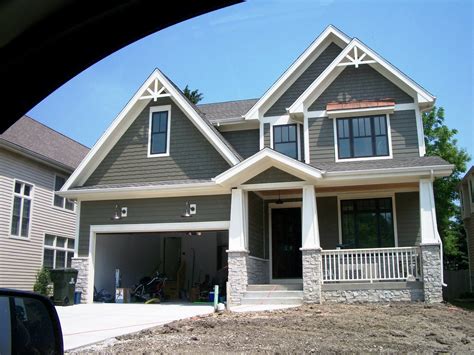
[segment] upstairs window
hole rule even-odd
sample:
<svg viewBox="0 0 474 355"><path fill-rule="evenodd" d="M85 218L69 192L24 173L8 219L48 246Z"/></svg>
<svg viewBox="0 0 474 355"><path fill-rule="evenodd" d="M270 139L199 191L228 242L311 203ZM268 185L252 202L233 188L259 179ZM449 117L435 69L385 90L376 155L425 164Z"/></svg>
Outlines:
<svg viewBox="0 0 474 355"><path fill-rule="evenodd" d="M33 186L31 185L17 181L16 180L14 187L14 195L12 216L11 225L11 235L15 236L28 238L29 234L30 220L31 213L32 193Z"/></svg>
<svg viewBox="0 0 474 355"><path fill-rule="evenodd" d="M149 143L149 156L169 156L169 138L170 114L170 110L169 106L162 106L160 107L152 107L150 110Z"/></svg>
<svg viewBox="0 0 474 355"><path fill-rule="evenodd" d="M273 146L274 150L293 158L298 160L298 153L297 124L288 124L286 125L279 125L273 126Z"/></svg>
<svg viewBox="0 0 474 355"><path fill-rule="evenodd" d="M377 157L389 156L389 149L388 134L387 119L386 115L373 116L348 118L341 118L337 119L337 129L338 159Z"/></svg>
<svg viewBox="0 0 474 355"><path fill-rule="evenodd" d="M59 191L65 183L66 182L66 178L58 175L55 176L54 196L54 200L53 202L54 206L72 211L74 210L74 203L68 199L67 199L56 194L56 191Z"/></svg>

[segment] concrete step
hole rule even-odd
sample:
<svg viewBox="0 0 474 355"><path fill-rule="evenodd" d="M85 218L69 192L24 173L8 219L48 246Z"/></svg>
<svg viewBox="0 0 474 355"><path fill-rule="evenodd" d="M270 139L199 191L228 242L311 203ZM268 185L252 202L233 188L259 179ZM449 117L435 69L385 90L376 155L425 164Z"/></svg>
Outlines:
<svg viewBox="0 0 474 355"><path fill-rule="evenodd" d="M244 297L245 298L260 298L264 299L269 298L302 298L303 296L303 291L291 290L277 290L273 291L249 291L245 292Z"/></svg>
<svg viewBox="0 0 474 355"><path fill-rule="evenodd" d="M247 291L280 291L299 290L303 291L303 286L302 284L298 284L294 283L296 284L260 284L248 285L247 287Z"/></svg>
<svg viewBox="0 0 474 355"><path fill-rule="evenodd" d="M241 304L244 305L301 305L303 302L301 297L282 297L276 298L278 297L272 298L245 298L245 297L241 299Z"/></svg>

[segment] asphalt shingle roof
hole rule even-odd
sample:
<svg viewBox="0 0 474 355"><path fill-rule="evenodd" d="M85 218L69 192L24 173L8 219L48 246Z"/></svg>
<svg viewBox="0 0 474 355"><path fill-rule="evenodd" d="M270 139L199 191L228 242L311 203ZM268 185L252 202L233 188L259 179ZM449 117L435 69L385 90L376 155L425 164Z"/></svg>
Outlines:
<svg viewBox="0 0 474 355"><path fill-rule="evenodd" d="M89 148L66 136L27 116L23 116L3 133L0 138L4 140L43 156L48 159L52 160L67 166L74 170L80 163L89 151Z"/></svg>
<svg viewBox="0 0 474 355"><path fill-rule="evenodd" d="M80 190L99 189L122 188L145 187L153 186L172 185L178 185L182 184L184 185L200 183L208 183L213 181L210 179L192 179L190 180L171 180L167 181L145 182L132 183L110 184L96 185L80 186L69 189L72 190Z"/></svg>
<svg viewBox="0 0 474 355"><path fill-rule="evenodd" d="M247 100L242 100L222 102L197 105L198 109L205 115L205 118L212 122L213 121L222 121L239 118L247 113L254 105L259 99L245 99Z"/></svg>

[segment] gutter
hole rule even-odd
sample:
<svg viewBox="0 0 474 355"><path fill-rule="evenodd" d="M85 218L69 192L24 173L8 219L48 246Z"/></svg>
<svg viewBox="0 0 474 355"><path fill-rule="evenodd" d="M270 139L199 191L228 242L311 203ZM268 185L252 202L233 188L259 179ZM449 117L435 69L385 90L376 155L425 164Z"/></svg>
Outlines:
<svg viewBox="0 0 474 355"><path fill-rule="evenodd" d="M390 174L403 175L415 173L425 173L431 176L447 176L451 174L454 167L454 165L451 164L447 165L426 166L418 167L401 167L397 168L377 169L370 169L347 171L339 171L327 172L323 175L328 178L335 177L350 178L354 176L367 175L385 175Z"/></svg>

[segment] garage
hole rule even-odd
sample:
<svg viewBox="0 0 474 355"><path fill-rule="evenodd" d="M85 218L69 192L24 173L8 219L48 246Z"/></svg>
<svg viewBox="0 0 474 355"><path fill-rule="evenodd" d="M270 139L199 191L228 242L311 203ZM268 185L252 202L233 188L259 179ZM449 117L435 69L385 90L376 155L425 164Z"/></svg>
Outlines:
<svg viewBox="0 0 474 355"><path fill-rule="evenodd" d="M134 287L144 278L152 278L158 273L166 278L164 285L164 301L181 302L192 302L209 300L209 294L214 284L219 284L221 296L225 293L225 283L227 279L227 264L228 230L214 231L210 230L202 231L196 231L119 233L95 233L94 277L93 275L94 288L102 295L115 295L116 283L116 270L119 270L119 286L124 289L124 302L144 302L144 299L129 296L133 291ZM99 297L96 293L95 301L104 301Z"/></svg>

